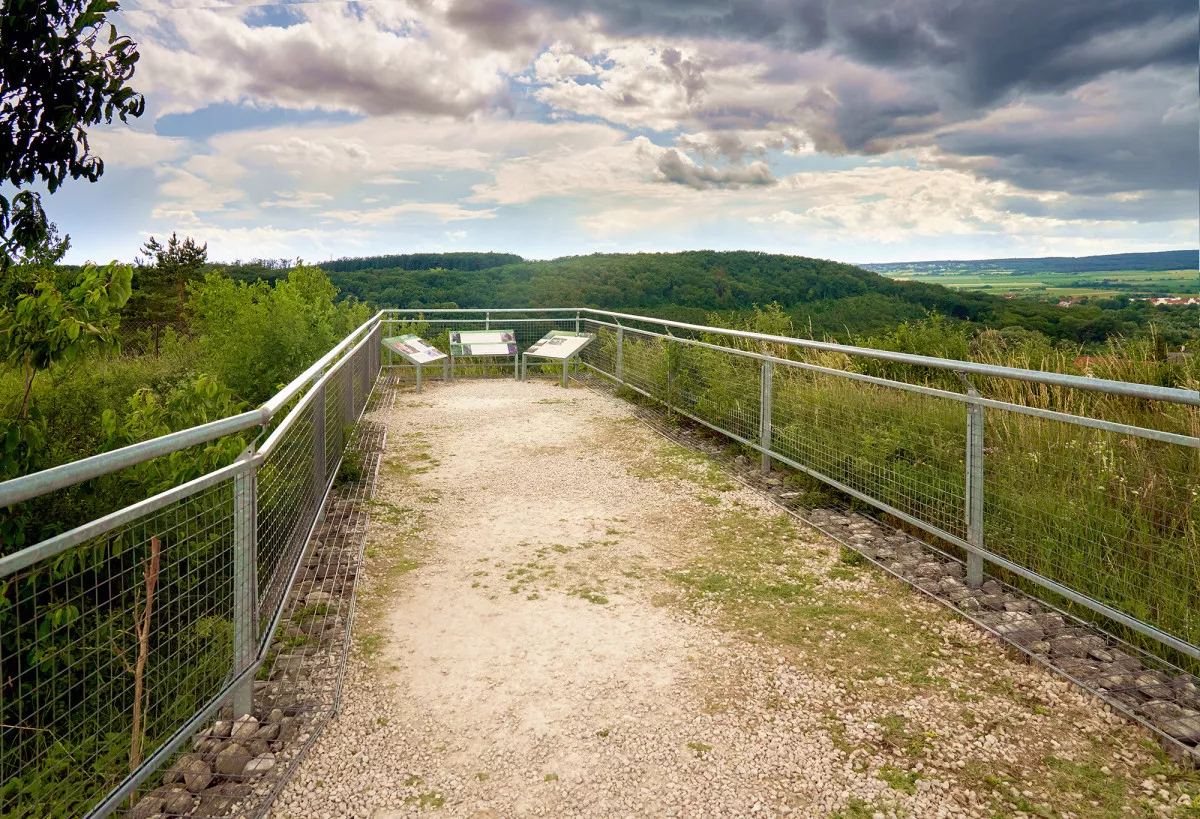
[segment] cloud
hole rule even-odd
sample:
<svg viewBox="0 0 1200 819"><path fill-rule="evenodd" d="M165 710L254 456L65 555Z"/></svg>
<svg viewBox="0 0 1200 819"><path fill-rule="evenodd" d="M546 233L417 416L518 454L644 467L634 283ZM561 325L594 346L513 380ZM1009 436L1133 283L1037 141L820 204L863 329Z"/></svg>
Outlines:
<svg viewBox="0 0 1200 819"><path fill-rule="evenodd" d="M731 165L724 167L698 164L685 154L674 148L658 149L642 137L637 140L637 152L653 157L655 172L654 181L683 185L699 190L711 188L736 188L773 185L778 182L765 162L758 161L743 165Z"/></svg>
<svg viewBox="0 0 1200 819"><path fill-rule="evenodd" d="M466 220L495 218L496 214L495 209L481 210L469 210L455 203L445 203L425 202L423 203L408 203L370 210L340 210L326 211L321 215L325 218L362 226L378 226L393 223L406 214L420 214L432 216L435 220L442 223Z"/></svg>
<svg viewBox="0 0 1200 819"><path fill-rule="evenodd" d="M276 199L262 202L259 206L266 207L304 209L319 207L321 203L332 201L333 197L326 193L319 191L276 191Z"/></svg>
<svg viewBox="0 0 1200 819"><path fill-rule="evenodd" d="M483 4L455 3L447 16L426 3L383 2L367 4L298 4L289 25L258 25L249 10L179 9L160 16L136 14L129 18L141 40L140 86L153 95L160 113L193 111L218 102L259 104L302 109L346 110L370 115L407 114L460 117L504 104L508 75L522 69L533 55L532 40L521 53L481 46L473 37L491 14Z"/></svg>
<svg viewBox="0 0 1200 819"><path fill-rule="evenodd" d="M190 145L187 139L165 137L124 127L94 129L88 135L91 153L101 158L107 167L154 167L174 160L184 155Z"/></svg>

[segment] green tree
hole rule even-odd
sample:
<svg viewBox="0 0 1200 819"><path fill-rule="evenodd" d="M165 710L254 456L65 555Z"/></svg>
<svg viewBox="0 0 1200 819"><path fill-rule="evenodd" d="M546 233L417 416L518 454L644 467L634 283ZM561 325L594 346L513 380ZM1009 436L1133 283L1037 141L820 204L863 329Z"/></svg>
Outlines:
<svg viewBox="0 0 1200 819"><path fill-rule="evenodd" d="M207 244L198 244L190 236L180 240L174 232L164 245L152 236L143 246L142 251L147 257L146 261L139 260L138 278L140 282L145 281L145 290L151 293L156 290L173 289L177 300L176 319L182 321L185 303L187 284L198 277L207 261Z"/></svg>
<svg viewBox="0 0 1200 819"><path fill-rule="evenodd" d="M53 194L66 178L96 180L103 174L103 160L91 153L86 128L99 123L139 116L144 112L144 98L126 85L132 77L138 57L135 43L111 26L103 33L106 16L119 8L116 0L4 0L0 10L0 171L3 181L18 189L11 197L0 195L0 271L43 243L49 228L38 193L26 188L39 181Z"/></svg>

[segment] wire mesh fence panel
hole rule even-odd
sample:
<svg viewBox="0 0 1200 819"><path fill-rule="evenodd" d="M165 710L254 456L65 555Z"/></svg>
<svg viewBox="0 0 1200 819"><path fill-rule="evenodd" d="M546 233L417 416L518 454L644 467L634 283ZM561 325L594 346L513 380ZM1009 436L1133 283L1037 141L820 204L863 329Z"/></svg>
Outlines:
<svg viewBox="0 0 1200 819"><path fill-rule="evenodd" d="M327 479L332 479L337 468L346 439L346 427L348 422L344 412L345 402L344 395L345 389L345 379L335 375L326 381L325 394L325 449L325 468L324 473Z"/></svg>
<svg viewBox="0 0 1200 819"><path fill-rule="evenodd" d="M985 543L989 551L1195 645L1200 645L1200 449L996 409L986 410L984 471Z"/></svg>
<svg viewBox="0 0 1200 819"><path fill-rule="evenodd" d="M8 817L77 817L87 812L201 708L220 694L233 664L233 598L234 480L225 480L4 578L0 586L0 660L4 680L0 711L0 813Z"/></svg>
<svg viewBox="0 0 1200 819"><path fill-rule="evenodd" d="M311 404L290 414L287 428L258 469L257 526L257 565L259 596L259 619L264 626L274 613L289 578L291 569L306 541L315 517L320 499L313 475L314 435Z"/></svg>
<svg viewBox="0 0 1200 819"><path fill-rule="evenodd" d="M772 420L773 450L803 467L957 537L966 538L966 407L959 402L785 365L775 366L773 377Z"/></svg>
<svg viewBox="0 0 1200 819"><path fill-rule="evenodd" d="M624 333L619 347L622 363L622 382L652 397L667 404L670 372L670 363L667 343L661 339L646 335L627 329Z"/></svg>
<svg viewBox="0 0 1200 819"><path fill-rule="evenodd" d="M762 397L762 364L759 360L723 351L676 342L669 342L667 348L670 373L670 401L672 407L723 431L747 440L757 441L760 433Z"/></svg>
<svg viewBox="0 0 1200 819"><path fill-rule="evenodd" d="M582 362L592 368L613 378L617 376L617 349L618 335L617 331L594 321L584 321L583 331L595 334L596 339L581 351L580 358Z"/></svg>

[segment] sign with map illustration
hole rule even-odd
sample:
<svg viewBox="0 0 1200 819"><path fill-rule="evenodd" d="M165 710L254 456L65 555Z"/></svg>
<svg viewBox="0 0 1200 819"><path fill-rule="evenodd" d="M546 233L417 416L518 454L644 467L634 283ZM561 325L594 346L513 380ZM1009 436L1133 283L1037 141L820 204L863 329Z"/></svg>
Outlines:
<svg viewBox="0 0 1200 819"><path fill-rule="evenodd" d="M595 338L594 334L555 330L550 332L537 341L526 351L526 355L558 360L565 360L572 357Z"/></svg>
<svg viewBox="0 0 1200 819"><path fill-rule="evenodd" d="M451 331L449 335L452 357L479 356L516 356L518 351L514 330L472 330L470 331Z"/></svg>
<svg viewBox="0 0 1200 819"><path fill-rule="evenodd" d="M446 358L446 355L417 336L411 334L385 338L382 343L389 349L400 355L410 363L420 365L426 364Z"/></svg>

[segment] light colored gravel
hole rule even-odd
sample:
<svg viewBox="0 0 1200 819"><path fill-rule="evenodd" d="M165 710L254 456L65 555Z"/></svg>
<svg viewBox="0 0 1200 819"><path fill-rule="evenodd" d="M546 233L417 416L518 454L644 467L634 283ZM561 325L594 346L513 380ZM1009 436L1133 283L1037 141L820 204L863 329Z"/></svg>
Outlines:
<svg viewBox="0 0 1200 819"><path fill-rule="evenodd" d="M777 644L729 621L726 602L684 601L667 572L684 570L719 532L722 512L770 518L779 512L746 488L705 486L711 477L685 459L658 463L663 443L609 400L580 389L502 380L429 384L422 396L406 393L374 416L388 425L388 443L369 540L364 597L339 717L331 723L275 806L272 816L381 819L427 813L451 816L625 816L982 817L1052 799L1056 782L987 781L988 770L1023 770L1049 756L1091 765L1099 742L1112 757L1105 769L1126 779L1151 762L1140 735L1061 680L1010 659L975 629L872 572L827 578L826 593L869 593L939 646L929 687L898 683L889 673L869 681L846 675L818 649ZM1166 815L1186 810L1183 790L1153 778L1135 787L1139 815ZM819 574L837 564L837 547L810 531L798 530L793 551ZM990 684L999 676L1008 682L1001 694Z"/></svg>

